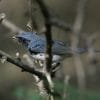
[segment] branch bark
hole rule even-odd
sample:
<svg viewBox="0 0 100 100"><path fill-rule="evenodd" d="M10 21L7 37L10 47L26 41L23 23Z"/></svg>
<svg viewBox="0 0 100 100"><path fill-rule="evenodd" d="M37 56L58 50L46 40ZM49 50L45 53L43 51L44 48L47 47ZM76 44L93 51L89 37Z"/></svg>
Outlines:
<svg viewBox="0 0 100 100"><path fill-rule="evenodd" d="M2 57L5 57L8 62L13 64L22 69L22 71L24 71L28 72L32 74L34 74L41 78L45 78L44 77L43 73L38 70L35 69L30 67L31 66L29 66L25 64L20 60L18 60L18 59L13 57L6 53L0 50L0 57L2 60Z"/></svg>
<svg viewBox="0 0 100 100"><path fill-rule="evenodd" d="M49 12L46 6L43 1L44 0L36 0L40 7L42 13L44 17L45 23L45 29L46 43L47 43L46 46L46 56L47 54L46 59L46 68L48 69L46 69L49 73L51 69L52 57L52 38L51 29L50 16Z"/></svg>
<svg viewBox="0 0 100 100"><path fill-rule="evenodd" d="M41 71L34 68L30 68L29 66L24 64L23 62L19 61L17 60L19 59L13 58L9 55L1 51L0 54L2 55L0 57L4 56L7 57L7 61L11 63L16 65L16 66L21 68L25 71L29 72L37 76L41 79L45 81L48 81L48 85L49 89L46 91L49 91L50 94L54 93L51 91L52 86L53 88L53 83L51 77L51 71L49 74L47 69L44 73L43 70ZM19 33L23 32L24 30L21 29L6 19L3 14L1 14L0 19L0 23L7 28L14 32ZM52 96L51 97L52 99Z"/></svg>
<svg viewBox="0 0 100 100"><path fill-rule="evenodd" d="M48 84L47 82L50 91L49 96L50 94L50 100L54 100L54 96L51 94L54 93L54 87L51 76L52 68L52 37L51 28L52 26L50 22L50 15L48 10L46 6L43 1L44 0L36 0L40 7L40 9L44 17L45 23L45 30L46 44L46 55L44 67L45 75L47 79ZM47 89L48 91L48 88Z"/></svg>
<svg viewBox="0 0 100 100"><path fill-rule="evenodd" d="M9 29L14 33L20 33L24 31L23 29L22 31L22 29L18 27L10 21L6 19L6 17L5 13L1 13L0 16L0 24L1 24L5 27Z"/></svg>

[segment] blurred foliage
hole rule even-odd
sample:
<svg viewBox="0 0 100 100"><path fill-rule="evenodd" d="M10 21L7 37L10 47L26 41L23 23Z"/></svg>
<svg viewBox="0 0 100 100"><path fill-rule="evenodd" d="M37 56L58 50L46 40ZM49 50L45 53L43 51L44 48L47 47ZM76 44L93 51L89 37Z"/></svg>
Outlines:
<svg viewBox="0 0 100 100"><path fill-rule="evenodd" d="M81 92L83 91L79 90L76 88L70 85L68 85L64 87L64 84L60 83L61 82L56 82L55 86L55 90L58 92L62 93L63 96L63 89L66 89L65 94L66 92L66 99L64 100L78 100L79 98L86 100L100 100L100 92L96 93L98 92L91 91L87 91ZM13 93L12 93L15 98L15 100L45 100L37 93L39 92L35 92L33 88L27 88L24 86L25 87L21 86L16 87L13 91ZM57 97L57 95L55 100L62 100L62 97Z"/></svg>
<svg viewBox="0 0 100 100"><path fill-rule="evenodd" d="M38 95L39 94L33 91L35 90L31 89L27 89L27 88L22 86L22 88L20 85L18 88L17 86L14 90L13 95L14 96L18 99L16 100L42 100L42 97Z"/></svg>

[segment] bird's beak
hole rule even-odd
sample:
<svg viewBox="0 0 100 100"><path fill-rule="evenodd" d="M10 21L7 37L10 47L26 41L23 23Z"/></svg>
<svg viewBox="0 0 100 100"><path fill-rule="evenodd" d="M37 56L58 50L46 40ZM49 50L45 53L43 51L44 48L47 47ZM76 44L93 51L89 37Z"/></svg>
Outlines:
<svg viewBox="0 0 100 100"><path fill-rule="evenodd" d="M17 37L15 36L14 36L11 38L15 41L19 41Z"/></svg>
<svg viewBox="0 0 100 100"><path fill-rule="evenodd" d="M13 36L12 39L16 40L17 39L16 36Z"/></svg>

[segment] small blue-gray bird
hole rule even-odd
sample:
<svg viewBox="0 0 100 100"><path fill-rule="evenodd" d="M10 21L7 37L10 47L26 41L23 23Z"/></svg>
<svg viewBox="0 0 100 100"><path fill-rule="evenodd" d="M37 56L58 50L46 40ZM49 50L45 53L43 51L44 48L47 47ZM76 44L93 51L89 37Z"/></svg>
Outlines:
<svg viewBox="0 0 100 100"><path fill-rule="evenodd" d="M44 36L40 36L38 35L34 32L23 32L19 34L15 37L19 40L17 41L21 42L24 46L25 44L25 46L28 50L34 59L40 60L44 61L45 59L45 54L46 44L46 40ZM59 62L62 58L66 56L70 56L72 55L72 51L71 47L70 47L65 43L60 41L54 40L52 40L52 55L53 59L52 57L52 62ZM82 48L76 48L78 49L74 50L74 52L81 53L83 53L87 51L86 49Z"/></svg>

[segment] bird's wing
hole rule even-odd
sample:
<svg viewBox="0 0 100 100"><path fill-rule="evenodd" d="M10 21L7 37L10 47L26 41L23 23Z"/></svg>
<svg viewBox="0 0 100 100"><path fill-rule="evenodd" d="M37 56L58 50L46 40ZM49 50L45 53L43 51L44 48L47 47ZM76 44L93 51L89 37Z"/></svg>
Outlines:
<svg viewBox="0 0 100 100"><path fill-rule="evenodd" d="M64 43L65 42L58 41L54 41L52 47L52 51L54 54L61 55L70 54L71 52L69 46Z"/></svg>
<svg viewBox="0 0 100 100"><path fill-rule="evenodd" d="M41 39L36 39L34 40L33 40L29 43L28 48L31 53L44 53L45 49L45 40Z"/></svg>
<svg viewBox="0 0 100 100"><path fill-rule="evenodd" d="M86 48L76 48L76 50L74 50L68 45L63 42L59 41L54 41L53 44L53 49L52 49L54 54L63 55L72 55L74 51L75 52L80 54L88 51L87 50Z"/></svg>

